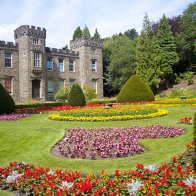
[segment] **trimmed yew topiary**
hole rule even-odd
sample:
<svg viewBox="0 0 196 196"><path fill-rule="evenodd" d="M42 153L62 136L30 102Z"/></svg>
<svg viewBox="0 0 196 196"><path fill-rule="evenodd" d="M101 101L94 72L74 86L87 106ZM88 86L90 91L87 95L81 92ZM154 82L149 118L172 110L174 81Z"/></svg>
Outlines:
<svg viewBox="0 0 196 196"><path fill-rule="evenodd" d="M3 114L10 114L14 112L15 112L15 104L13 99L5 89L0 82L0 115Z"/></svg>
<svg viewBox="0 0 196 196"><path fill-rule="evenodd" d="M125 83L117 97L117 102L130 102L143 101L147 101L154 100L154 95L152 91L148 85L141 79L136 75L134 75L130 77L126 83Z"/></svg>
<svg viewBox="0 0 196 196"><path fill-rule="evenodd" d="M80 86L80 85L75 83L71 88L69 95L68 100L69 105L76 106L85 106L86 101L85 98L84 94Z"/></svg>

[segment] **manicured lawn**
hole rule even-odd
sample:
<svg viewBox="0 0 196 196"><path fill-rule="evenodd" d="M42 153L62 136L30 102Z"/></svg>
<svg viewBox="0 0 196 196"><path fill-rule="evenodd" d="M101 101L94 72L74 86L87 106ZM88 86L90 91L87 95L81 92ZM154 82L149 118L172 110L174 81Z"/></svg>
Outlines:
<svg viewBox="0 0 196 196"><path fill-rule="evenodd" d="M74 171L80 171L83 173L93 172L99 174L103 168L108 173L113 173L117 169L126 171L130 169L134 169L137 163L142 163L145 165L158 164L169 160L173 156L184 152L186 148L186 144L190 142L193 138L193 125L178 124L179 119L185 116L193 116L195 111L193 107L158 107L169 110L169 114L166 116L148 119L124 121L102 122L68 122L48 120L49 114L35 114L28 118L24 118L14 122L0 122L0 166L7 166L10 162L17 161L17 162L24 161L28 163L31 163L37 166L39 165L55 169L64 169ZM186 134L179 137L164 139L146 139L139 141L148 151L142 154L131 156L131 157L106 160L76 160L56 158L50 152L52 146L64 136L66 129L76 127L88 128L105 127L126 127L138 125L140 126L149 125L153 125L151 124L172 125L182 127L186 130Z"/></svg>

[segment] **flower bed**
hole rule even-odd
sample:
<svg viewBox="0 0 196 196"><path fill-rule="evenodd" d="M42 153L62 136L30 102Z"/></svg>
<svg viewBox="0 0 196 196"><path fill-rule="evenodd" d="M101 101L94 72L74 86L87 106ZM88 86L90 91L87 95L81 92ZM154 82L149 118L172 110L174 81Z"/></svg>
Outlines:
<svg viewBox="0 0 196 196"><path fill-rule="evenodd" d="M181 106L179 107L184 106L188 107L191 106L196 106L196 98L187 99L185 100L181 100L180 98L178 99L174 99L162 100L158 100L149 104L146 105L151 106L172 106L174 107Z"/></svg>
<svg viewBox="0 0 196 196"><path fill-rule="evenodd" d="M191 159L188 160L187 167L182 167L184 156L180 155L172 158L170 162L164 163L160 166L152 165L146 167L142 164L138 164L135 170L124 172L118 170L110 177L103 169L99 178L92 174L82 177L81 172L73 172L58 170L52 170L48 168L36 167L31 164L12 162L8 167L0 168L0 189L18 190L21 193L26 193L26 195L45 195L49 196L74 195L92 195L96 196L101 195L109 196L122 195L140 195L144 196L159 195L195 195L196 187L196 174L191 163ZM192 144L192 148L194 148Z"/></svg>
<svg viewBox="0 0 196 196"><path fill-rule="evenodd" d="M0 121L15 121L22 118L28 117L31 115L27 114L3 114L5 115L0 115Z"/></svg>
<svg viewBox="0 0 196 196"><path fill-rule="evenodd" d="M62 112L58 114L53 114L49 116L49 119L55 120L68 121L106 121L123 120L140 119L147 118L151 118L165 115L169 112L167 110L163 110L157 109L151 107L139 106L124 105L122 106L116 106L109 109L104 108L106 107L86 108L82 108L69 110L65 112Z"/></svg>
<svg viewBox="0 0 196 196"><path fill-rule="evenodd" d="M58 148L61 155L65 157L72 158L93 159L91 160L108 158L125 157L130 156L134 154L143 153L146 149L138 144L138 139L151 138L165 138L178 136L184 133L183 129L175 127L169 127L157 125L152 126L147 126L141 127L137 126L128 128L108 128L94 129L96 130L77 128L68 130L67 134L62 141L58 142Z"/></svg>

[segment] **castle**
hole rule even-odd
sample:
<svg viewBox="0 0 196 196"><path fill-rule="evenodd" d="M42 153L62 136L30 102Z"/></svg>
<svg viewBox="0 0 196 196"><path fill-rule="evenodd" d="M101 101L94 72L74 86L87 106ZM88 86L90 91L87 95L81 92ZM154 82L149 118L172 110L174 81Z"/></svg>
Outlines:
<svg viewBox="0 0 196 196"><path fill-rule="evenodd" d="M67 50L45 47L46 35L46 29L38 27L26 25L22 25L14 31L15 43L11 42L0 41L0 81L16 102L22 102L29 99L35 99L44 101L47 100L53 100L55 94L60 87L66 85L71 86L76 82L82 86L89 85L96 89L97 97L103 97L103 75L102 52L102 45L101 41L90 38L80 38L70 41L70 50Z"/></svg>

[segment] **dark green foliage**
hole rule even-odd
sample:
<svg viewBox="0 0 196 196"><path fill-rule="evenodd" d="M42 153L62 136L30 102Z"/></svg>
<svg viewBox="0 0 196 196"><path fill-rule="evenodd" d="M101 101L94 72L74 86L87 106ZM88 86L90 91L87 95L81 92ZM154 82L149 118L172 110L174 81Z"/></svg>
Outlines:
<svg viewBox="0 0 196 196"><path fill-rule="evenodd" d="M136 75L134 75L129 78L129 79L125 84L121 90L117 97L117 102L128 102L143 101L147 101L154 100L154 95L152 91L147 84Z"/></svg>
<svg viewBox="0 0 196 196"><path fill-rule="evenodd" d="M133 27L132 29L125 31L124 34L126 36L130 39L134 40L135 39L138 37L138 33Z"/></svg>
<svg viewBox="0 0 196 196"><path fill-rule="evenodd" d="M59 106L68 105L68 103L62 102L48 102L42 103L44 102L37 102L39 103L27 104L20 104L16 105L16 108L36 108L48 106Z"/></svg>
<svg viewBox="0 0 196 196"><path fill-rule="evenodd" d="M97 40L100 40L100 35L96 27L95 32L93 38Z"/></svg>
<svg viewBox="0 0 196 196"><path fill-rule="evenodd" d="M81 31L80 26L78 26L74 32L73 36L73 40L75 40L77 38L81 38L82 36L82 29Z"/></svg>
<svg viewBox="0 0 196 196"><path fill-rule="evenodd" d="M87 38L91 38L91 35L89 30L87 26L85 24L85 27L82 32L82 37Z"/></svg>
<svg viewBox="0 0 196 196"><path fill-rule="evenodd" d="M123 85L127 80L129 77L135 73L135 41L131 40L127 37L123 35L121 36L114 36L111 38L105 39L104 42L103 51L104 63L107 62L104 65L104 70L106 70L105 75L104 75L106 79L105 85L113 95L118 94Z"/></svg>
<svg viewBox="0 0 196 196"><path fill-rule="evenodd" d="M85 106L86 101L85 98L84 94L80 86L81 85L79 85L75 83L71 88L69 95L68 100L69 105L76 106Z"/></svg>
<svg viewBox="0 0 196 196"><path fill-rule="evenodd" d="M0 114L10 114L14 112L15 112L15 104L13 99L5 89L0 82Z"/></svg>
<svg viewBox="0 0 196 196"><path fill-rule="evenodd" d="M162 19L161 19L156 37L159 45L160 47L160 55L159 53L160 59L160 67L163 74L163 78L164 76L166 80L171 76L172 76L173 70L172 68L174 64L178 62L179 60L179 58L176 51L176 46L174 40L174 38L170 30L169 24L167 19L165 15L163 15Z"/></svg>

